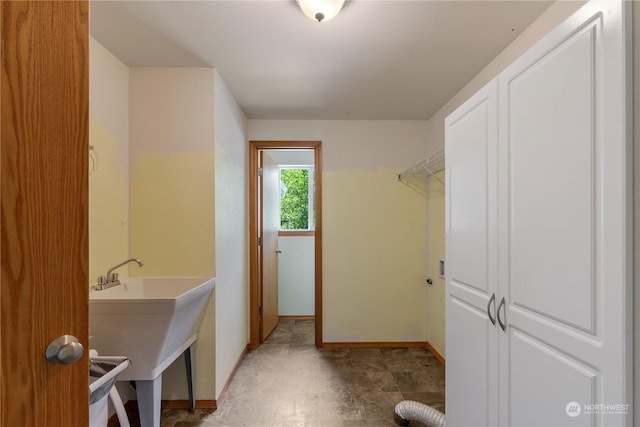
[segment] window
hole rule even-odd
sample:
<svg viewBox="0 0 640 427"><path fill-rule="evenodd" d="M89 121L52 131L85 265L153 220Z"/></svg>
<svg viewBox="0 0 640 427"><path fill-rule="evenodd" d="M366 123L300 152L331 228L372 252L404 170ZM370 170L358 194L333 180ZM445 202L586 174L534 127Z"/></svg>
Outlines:
<svg viewBox="0 0 640 427"><path fill-rule="evenodd" d="M280 230L314 230L315 226L314 203L314 198L315 194L314 187L314 170L312 166L279 166L280 184Z"/></svg>

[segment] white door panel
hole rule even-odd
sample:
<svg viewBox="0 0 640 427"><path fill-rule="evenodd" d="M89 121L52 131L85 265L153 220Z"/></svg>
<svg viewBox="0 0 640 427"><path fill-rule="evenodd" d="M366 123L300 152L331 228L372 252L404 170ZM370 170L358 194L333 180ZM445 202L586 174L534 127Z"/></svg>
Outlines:
<svg viewBox="0 0 640 427"><path fill-rule="evenodd" d="M594 126L594 86L595 26L589 26L590 31L584 30L564 42L503 85L508 92L508 119L509 126L511 235L510 240L511 258L510 263L511 303L588 331L594 331L594 300L593 255L595 201Z"/></svg>
<svg viewBox="0 0 640 427"><path fill-rule="evenodd" d="M519 409L511 412L510 426L533 426L537 427L578 426L586 427L594 424L594 417L581 416L569 409L569 414L578 416L568 416L567 404L574 402L590 402L596 393L598 373L591 368L570 355L537 340L528 334L511 327L510 332L511 349L510 353L511 359L510 391L511 407ZM558 405L558 401L564 402L564 405Z"/></svg>
<svg viewBox="0 0 640 427"><path fill-rule="evenodd" d="M569 401L583 405L631 403L630 328L630 279L625 260L629 257L627 229L630 201L626 196L630 183L627 156L629 146L628 127L625 121L625 71L622 9L628 6L620 2L591 2L502 72L499 78L500 168L500 296L505 298L507 331L500 336L500 390L511 399L500 407L500 425L585 425L614 426L631 423L631 413L587 412L571 417L564 411ZM539 404L542 414L531 408Z"/></svg>
<svg viewBox="0 0 640 427"><path fill-rule="evenodd" d="M608 426L632 425L632 377L631 180L630 79L630 3L618 1L590 2L550 33L446 119L446 267L447 421L453 425L522 426Z"/></svg>
<svg viewBox="0 0 640 427"><path fill-rule="evenodd" d="M495 348L497 344L494 327L488 318L486 310L482 310L449 294L447 304L447 317L464 326L447 333L447 348L449 349L446 366L447 414L447 424L455 426L484 426L495 425L495 415L489 413L492 398L489 392L494 387L490 384L495 382L495 369L489 369L490 364L495 364Z"/></svg>
<svg viewBox="0 0 640 427"><path fill-rule="evenodd" d="M495 320L497 281L497 226L496 222L497 202L497 83L495 79L446 120L446 209L447 253L446 346L447 350L446 401L447 423L456 426L488 426L497 424L498 344L494 326Z"/></svg>
<svg viewBox="0 0 640 427"><path fill-rule="evenodd" d="M447 171L447 186L451 189L449 202L450 208L447 246L451 247L450 256L446 259L451 273L450 279L489 294L489 250L488 243L489 211L488 200L489 195L488 182L488 132L489 120L488 99L484 100L448 126L446 157L451 157L456 162L450 162Z"/></svg>

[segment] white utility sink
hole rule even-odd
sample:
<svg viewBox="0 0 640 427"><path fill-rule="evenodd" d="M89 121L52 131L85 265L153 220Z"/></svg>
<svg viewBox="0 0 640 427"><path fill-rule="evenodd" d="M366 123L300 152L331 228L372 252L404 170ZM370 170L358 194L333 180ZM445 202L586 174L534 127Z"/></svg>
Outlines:
<svg viewBox="0 0 640 427"><path fill-rule="evenodd" d="M118 380L135 380L138 387L138 401L141 417L148 420L142 427L159 426L159 410L162 372L179 356L189 350L189 356L194 359L190 348L197 338L197 333L207 302L215 283L215 278L197 277L172 277L160 278L146 277L140 278L123 279L121 285L102 290L90 289L90 297L89 324L92 337L91 347L96 349L102 355L127 356L133 363L119 376ZM146 405L140 398L146 393L154 403L153 412L157 412L158 419L152 414L142 414L148 410L142 407Z"/></svg>

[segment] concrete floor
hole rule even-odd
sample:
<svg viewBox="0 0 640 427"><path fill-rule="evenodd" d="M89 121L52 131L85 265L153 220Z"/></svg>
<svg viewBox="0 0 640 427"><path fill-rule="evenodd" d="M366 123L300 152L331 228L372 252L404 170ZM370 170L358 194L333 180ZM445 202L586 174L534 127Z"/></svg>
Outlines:
<svg viewBox="0 0 640 427"><path fill-rule="evenodd" d="M444 368L428 350L412 348L318 349L314 345L314 324L312 320L283 320L261 347L248 353L216 411L198 410L194 414L181 410L164 410L162 416L162 427L224 426L229 427L272 427L295 426L322 427L360 426L365 427L394 426L393 409L401 400L413 400L426 403L444 412ZM132 419L132 427L140 425L136 419Z"/></svg>

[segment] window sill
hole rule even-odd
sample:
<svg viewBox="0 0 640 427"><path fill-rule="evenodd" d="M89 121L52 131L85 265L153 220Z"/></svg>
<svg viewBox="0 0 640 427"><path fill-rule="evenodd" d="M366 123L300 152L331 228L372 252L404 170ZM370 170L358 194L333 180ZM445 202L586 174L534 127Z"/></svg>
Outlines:
<svg viewBox="0 0 640 427"><path fill-rule="evenodd" d="M278 232L278 236L315 236L315 230L279 230Z"/></svg>

